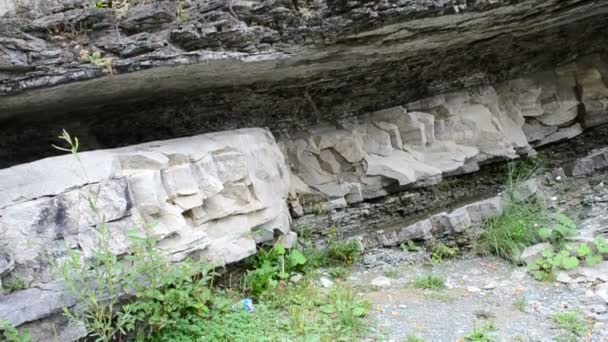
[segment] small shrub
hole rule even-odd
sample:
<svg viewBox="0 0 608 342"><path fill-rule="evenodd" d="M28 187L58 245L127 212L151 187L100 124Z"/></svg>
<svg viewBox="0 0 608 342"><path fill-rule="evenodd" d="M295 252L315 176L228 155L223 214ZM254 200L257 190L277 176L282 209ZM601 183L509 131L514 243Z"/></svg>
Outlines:
<svg viewBox="0 0 608 342"><path fill-rule="evenodd" d="M474 328L473 332L472 332L464 337L464 341L469 342L490 342L497 341L496 332L496 328L493 323L488 322L478 328Z"/></svg>
<svg viewBox="0 0 608 342"><path fill-rule="evenodd" d="M2 336L4 337L3 341L10 342L31 342L31 337L29 332L22 334L19 333L16 328L12 326L9 322L4 320L0 320L0 332L2 332Z"/></svg>
<svg viewBox="0 0 608 342"><path fill-rule="evenodd" d="M445 284L444 279L431 275L425 275L423 276L419 276L414 279L413 284L414 287L420 289L425 289L438 290L446 288Z"/></svg>
<svg viewBox="0 0 608 342"><path fill-rule="evenodd" d="M358 242L354 240L350 240L346 241L342 240L332 240L328 242L327 251L327 257L331 260L335 262L351 265L358 260L361 255L361 249Z"/></svg>
<svg viewBox="0 0 608 342"><path fill-rule="evenodd" d="M431 253L431 259L434 264L439 264L448 259L454 258L457 254L457 249L449 247L442 243L438 243L433 245Z"/></svg>
<svg viewBox="0 0 608 342"><path fill-rule="evenodd" d="M553 321L561 328L577 336L581 337L587 334L590 330L590 325L578 312L574 312L570 311L556 314L552 317Z"/></svg>

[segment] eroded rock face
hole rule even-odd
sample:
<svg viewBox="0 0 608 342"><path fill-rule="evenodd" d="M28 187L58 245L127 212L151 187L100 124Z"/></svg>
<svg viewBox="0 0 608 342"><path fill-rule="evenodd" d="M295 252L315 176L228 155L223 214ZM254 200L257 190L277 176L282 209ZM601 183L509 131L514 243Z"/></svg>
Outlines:
<svg viewBox="0 0 608 342"><path fill-rule="evenodd" d="M289 233L290 217L286 207L286 197L289 184L289 173L283 158L270 132L260 129L246 129L134 146L122 149L80 153L80 163L71 155L52 158L0 170L1 187L3 192L0 202L0 229L2 253L11 255L15 267L6 276L22 280L33 285L50 281L54 276L48 260L60 260L71 249L90 257L97 245L98 234L95 228L101 220L108 221L111 250L118 255L128 253L130 245L128 232L133 229L142 229L153 222L152 233L160 238L159 247L169 251L177 261L195 253L220 264L236 262L256 252L256 243L272 242L275 236ZM89 207L88 198L93 198L102 218L98 217Z"/></svg>
<svg viewBox="0 0 608 342"><path fill-rule="evenodd" d="M438 1L393 0L387 1L293 1L289 0L251 1L153 0L132 8L96 8L85 0L21 0L19 6L7 5L0 25L0 128L6 133L0 140L0 165L6 167L52 154L48 149L49 133L66 128L87 140L87 149L109 148L214 131L246 127L269 127L274 132L293 132L318 124L321 120L361 114L405 104L426 97L523 77L593 53L605 53L608 4L602 1L510 0ZM533 108L538 99L530 89L525 109L550 127L573 116L572 101L564 101L559 115L549 119ZM590 113L602 109L601 92L583 92ZM576 80L595 87L601 79L593 72ZM99 51L101 60L81 60L81 51ZM549 108L551 99L542 95L541 101ZM105 57L111 59L111 69L105 63Z"/></svg>
<svg viewBox="0 0 608 342"><path fill-rule="evenodd" d="M533 148L573 138L589 128L608 120L608 110L601 105L608 100L605 94L608 89L604 79L599 77L606 64L597 56L592 56L552 71L545 72L491 86L471 88L465 91L438 95L399 106L339 120L334 124L324 124L300 131L291 139L280 141L293 172L291 193L305 202L322 200L354 203L383 196L394 191L439 183L442 177L478 171L479 165L491 161L513 159L531 152ZM290 202L294 209L302 204L295 200Z"/></svg>

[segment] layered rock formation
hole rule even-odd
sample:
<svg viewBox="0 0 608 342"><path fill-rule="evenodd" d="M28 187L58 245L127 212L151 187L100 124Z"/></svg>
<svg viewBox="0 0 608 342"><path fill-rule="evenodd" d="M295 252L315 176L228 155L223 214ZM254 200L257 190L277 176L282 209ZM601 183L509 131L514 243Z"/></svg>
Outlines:
<svg viewBox="0 0 608 342"><path fill-rule="evenodd" d="M304 198L304 202L320 198L331 201L335 207L383 196L396 190L435 184L445 176L477 171L480 164L499 159L511 159L530 152L533 148L575 137L587 128L608 122L608 71L604 62L596 55L551 71L541 73L491 86L471 88L465 91L443 94L388 109L339 120L337 124L317 126L298 133L295 138L284 142L286 154L295 175L293 185L294 197ZM292 199L292 207L301 205Z"/></svg>
<svg viewBox="0 0 608 342"><path fill-rule="evenodd" d="M120 256L128 252L130 230L142 230L149 225L152 234L160 239L159 247L169 251L177 261L188 255L198 254L218 264L231 263L255 253L256 243L271 242L282 235L289 234L290 218L285 202L289 183L289 172L273 138L267 131L260 129L247 129L133 146L124 149L87 152L80 154L77 159L70 155L51 158L6 169L0 171L0 187L4 190L0 199L0 233L2 244L2 253L8 255L13 262L13 270L6 276L34 285L48 282L54 278L50 260L61 260L69 250L77 251L90 258L97 245L99 222L107 222L111 238L110 244L113 252ZM90 207L90 202L94 202L100 217Z"/></svg>
<svg viewBox="0 0 608 342"><path fill-rule="evenodd" d="M18 6L7 6L0 27L0 126L6 134L0 140L0 159L4 167L48 155L49 133L65 128L86 140L87 148L107 148L192 134L243 127L268 126L275 132L288 132L305 128L322 120L383 109L471 86L494 84L538 71L553 69L557 64L570 62L582 55L605 53L608 4L602 1L490 0L457 1L437 0L364 1L284 0L260 1L132 0L128 2L139 6L107 8L92 6L88 0L20 0ZM82 59L82 52L88 52L89 58ZM89 57L96 51L100 53L97 58Z"/></svg>

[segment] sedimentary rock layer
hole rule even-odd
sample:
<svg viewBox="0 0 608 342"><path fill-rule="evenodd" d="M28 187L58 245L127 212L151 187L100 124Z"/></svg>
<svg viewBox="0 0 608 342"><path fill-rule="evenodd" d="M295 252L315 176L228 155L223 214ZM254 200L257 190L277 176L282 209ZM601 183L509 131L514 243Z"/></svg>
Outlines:
<svg viewBox="0 0 608 342"><path fill-rule="evenodd" d="M198 133L242 127L267 126L276 132L305 128L322 120L377 110L468 87L499 82L569 62L582 55L605 52L608 2L586 0L489 0L457 1L437 0L343 1L301 0L243 1L161 0L131 1L142 4L128 9L91 7L87 0L21 0L18 6L7 6L0 28L0 125L5 135L0 141L4 166L47 156L48 132L66 128L87 139L88 148L113 147ZM81 59L81 53L99 51L99 58Z"/></svg>
<svg viewBox="0 0 608 342"><path fill-rule="evenodd" d="M395 191L439 183L442 177L478 171L480 165L491 161L512 159L532 152L533 148L573 138L588 128L608 122L608 67L598 56L591 56L552 71L544 72L490 86L477 87L458 92L443 94L391 108L339 120L334 124L325 124L305 129L281 143L293 172L291 205L299 211L303 202L329 201L328 208L355 203L384 196Z"/></svg>
<svg viewBox="0 0 608 342"><path fill-rule="evenodd" d="M149 225L151 234L159 239L159 247L169 251L177 261L188 255L198 254L218 264L231 263L256 253L256 243L269 242L282 235L290 234L290 217L285 203L289 182L289 172L272 135L263 129L246 129L241 130L145 144L116 150L104 150L82 153L76 158L70 155L52 158L0 170L0 237L2 254L14 261L13 270L5 276L35 285L51 281L54 276L50 261L65 258L69 250L76 251L89 258L96 249L100 222L108 222L111 250L118 255L128 253L130 244L129 234L132 229L142 232ZM90 209L90 202L94 203L98 213Z"/></svg>

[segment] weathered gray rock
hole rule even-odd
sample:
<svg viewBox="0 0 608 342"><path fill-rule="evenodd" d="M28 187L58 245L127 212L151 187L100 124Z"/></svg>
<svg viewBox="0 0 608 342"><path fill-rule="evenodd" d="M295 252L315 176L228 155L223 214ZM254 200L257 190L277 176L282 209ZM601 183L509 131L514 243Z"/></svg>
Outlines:
<svg viewBox="0 0 608 342"><path fill-rule="evenodd" d="M160 239L158 247L170 252L176 262L193 253L201 253L210 260L221 264L236 262L256 252L256 242L272 241L277 231L282 235L289 234L290 219L286 202L290 179L283 156L271 135L263 129L245 129L140 145L120 149L80 153L80 163L72 156L54 157L0 171L1 184L7 184L0 212L0 235L3 241L12 241L2 247L2 252L12 256L16 265L10 276L35 284L45 283L53 279L54 275L48 264L49 256L59 261L71 250L81 253L86 257L91 257L98 244L100 222L107 222L111 252L120 255L127 254L130 248L129 231L154 222L152 232ZM88 199L95 203L97 214L89 206ZM50 172L55 166L60 172Z"/></svg>
<svg viewBox="0 0 608 342"><path fill-rule="evenodd" d="M433 226L430 220L426 218L426 220L419 221L400 230L399 229L398 238L399 242L407 241L412 240L429 240L432 236L432 232Z"/></svg>

